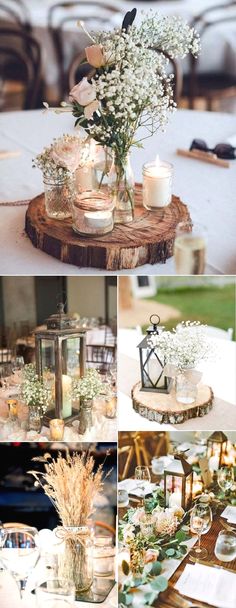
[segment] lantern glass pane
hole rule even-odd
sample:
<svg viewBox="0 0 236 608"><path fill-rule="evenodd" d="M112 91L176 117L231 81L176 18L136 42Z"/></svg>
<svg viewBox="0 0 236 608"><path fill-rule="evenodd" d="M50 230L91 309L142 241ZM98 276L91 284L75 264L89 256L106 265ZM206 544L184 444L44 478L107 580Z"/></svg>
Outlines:
<svg viewBox="0 0 236 608"><path fill-rule="evenodd" d="M81 341L79 337L75 338L72 338L68 338L65 340L63 340L62 350L63 362L63 372L70 376L75 376L80 377L80 357Z"/></svg>
<svg viewBox="0 0 236 608"><path fill-rule="evenodd" d="M71 394L72 382L72 378L68 375L63 373L62 378L62 417L63 419L68 417L71 416L72 412L72 398Z"/></svg>
<svg viewBox="0 0 236 608"><path fill-rule="evenodd" d="M146 388L150 388L155 387L161 388L165 386L165 379L163 375L163 371L164 363L161 357L157 353L154 349L147 348L143 350L143 366L144 384Z"/></svg>
<svg viewBox="0 0 236 608"><path fill-rule="evenodd" d="M181 506L182 502L182 485L183 481L181 477L174 475L168 475L167 473L166 481L166 485L167 491L169 495L169 505L170 507L177 506Z"/></svg>
<svg viewBox="0 0 236 608"><path fill-rule="evenodd" d="M42 370L43 377L44 375L46 370L50 370L49 371L54 373L55 369L55 358L54 341L52 340L42 339L41 342L41 352Z"/></svg>

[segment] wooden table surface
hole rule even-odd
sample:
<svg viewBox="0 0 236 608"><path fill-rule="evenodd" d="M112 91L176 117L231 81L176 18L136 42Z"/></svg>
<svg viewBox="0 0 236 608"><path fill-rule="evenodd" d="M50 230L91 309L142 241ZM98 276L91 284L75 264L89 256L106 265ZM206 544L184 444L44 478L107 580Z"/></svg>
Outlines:
<svg viewBox="0 0 236 608"><path fill-rule="evenodd" d="M178 593L177 590L174 590L174 586L188 563L192 563L187 555L172 576L169 581L168 589L164 592L160 594L158 600L154 605L159 608L188 608L189 603L191 602L191 598L185 598ZM211 528L209 532L201 537L201 546L206 548L208 551L208 556L205 561L210 561L217 565L223 565L215 558L214 551L215 543L220 530L224 529L223 524L227 520L223 520L218 513L214 516ZM224 568L232 570L232 569L236 572L236 559L228 563L224 563ZM119 508L119 520L123 517L127 509L123 509ZM209 604L202 602L199 603L203 606L209 608ZM138 506L136 502L134 504L131 500L131 506ZM197 603L194 599L193 603Z"/></svg>

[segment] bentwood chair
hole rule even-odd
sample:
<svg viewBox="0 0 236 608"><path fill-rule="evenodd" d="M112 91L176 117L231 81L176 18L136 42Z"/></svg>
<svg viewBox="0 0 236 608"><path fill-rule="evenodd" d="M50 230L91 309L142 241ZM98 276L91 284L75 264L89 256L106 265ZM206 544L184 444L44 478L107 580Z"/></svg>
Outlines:
<svg viewBox="0 0 236 608"><path fill-rule="evenodd" d="M21 0L1 0L0 5L0 21L1 27L10 27L14 26L19 29L23 29L26 33L30 33L31 30L30 15L27 5Z"/></svg>
<svg viewBox="0 0 236 608"><path fill-rule="evenodd" d="M155 456L160 456L168 453L169 445L169 438L166 432L156 434L152 433L152 438L150 438L150 433L128 432L130 433L122 432L119 437L119 446L118 450L119 458L119 479L124 480L129 476L133 475L135 467L141 465L150 466L152 458Z"/></svg>
<svg viewBox="0 0 236 608"><path fill-rule="evenodd" d="M200 74L198 69L199 65L200 56L196 58L191 55L189 56L190 68L190 75L184 79L184 96L188 96L188 102L189 108L194 109L197 98L203 98L206 102L206 109L210 111L214 109L214 103L220 101L236 97L236 78L235 74L231 74L226 72L223 67L220 72L213 73L205 72ZM204 52L204 38L206 33L210 32L219 25L229 24L234 22L236 28L236 0L234 0L225 4L221 4L209 7L195 17L191 25L196 28L200 36L202 48L201 58ZM217 36L217 30L215 35Z"/></svg>
<svg viewBox="0 0 236 608"><path fill-rule="evenodd" d="M14 30L14 28L5 28L0 28L0 75L1 85L0 110L21 109L32 109L37 106L38 96L41 78L41 53L39 44L34 38L22 30Z"/></svg>
<svg viewBox="0 0 236 608"><path fill-rule="evenodd" d="M77 21L81 20L85 23L87 30L99 26L99 29L109 26L112 18L115 14L120 12L120 9L115 6L112 2L109 3L86 0L81 1L67 2L60 2L50 7L48 14L48 25L55 51L60 75L61 93L62 98L68 91L68 67L73 57L73 42L71 45L72 47L69 60L68 59L68 47L66 50L66 34L65 30L75 28ZM78 39L77 49L80 46L79 41L81 37L81 31L75 32ZM88 39L88 45L92 42ZM83 44L86 45L83 37Z"/></svg>

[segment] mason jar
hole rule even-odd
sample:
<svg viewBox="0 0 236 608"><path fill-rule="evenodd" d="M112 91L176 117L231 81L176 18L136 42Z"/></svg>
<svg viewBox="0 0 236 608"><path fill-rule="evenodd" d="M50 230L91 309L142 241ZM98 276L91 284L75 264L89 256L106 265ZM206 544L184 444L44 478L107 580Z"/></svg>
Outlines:
<svg viewBox="0 0 236 608"><path fill-rule="evenodd" d="M50 218L59 220L63 220L71 217L72 213L72 200L75 194L75 181L73 176L67 177L54 178L50 177L44 177L45 206L47 215Z"/></svg>
<svg viewBox="0 0 236 608"><path fill-rule="evenodd" d="M73 218L73 227L74 231L83 236L98 236L106 234L112 231L114 226L114 221L113 217L114 211L114 204L109 196L103 191L91 191L78 193L73 202L72 214Z"/></svg>

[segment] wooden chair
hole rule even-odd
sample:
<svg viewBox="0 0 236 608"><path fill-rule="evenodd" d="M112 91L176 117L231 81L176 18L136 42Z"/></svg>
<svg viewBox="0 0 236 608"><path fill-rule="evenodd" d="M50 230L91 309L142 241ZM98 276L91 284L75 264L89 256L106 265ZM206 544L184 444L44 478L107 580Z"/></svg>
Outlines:
<svg viewBox="0 0 236 608"><path fill-rule="evenodd" d="M86 362L88 367L93 367L97 369L104 374L109 371L109 367L115 363L116 359L116 345L105 344L101 344L95 345L96 344L86 345Z"/></svg>
<svg viewBox="0 0 236 608"><path fill-rule="evenodd" d="M77 20L83 20L89 29L90 24L95 22L98 23L99 27L109 24L112 17L115 13L119 13L121 10L111 3L109 4L101 2L86 0L81 1L67 2L60 2L50 7L48 14L48 27L50 32L56 55L60 74L61 96L62 98L68 91L68 66L66 66L65 47L65 27L76 25ZM89 6L89 13L85 12ZM87 75L86 70L83 75ZM80 34L79 29L78 31L78 37ZM88 46L90 43L89 38L88 40Z"/></svg>
<svg viewBox="0 0 236 608"><path fill-rule="evenodd" d="M202 74L198 72L199 59L189 55L190 69L190 74L184 80L184 90L183 94L188 97L188 102L189 108L194 109L197 97L206 99L206 108L211 112L214 108L214 102L236 97L236 76L226 74L223 70L219 73L204 73ZM236 0L234 0L228 3L216 5L206 9L197 16L196 16L191 25L197 29L202 42L205 33L217 25L236 21ZM217 17L217 10L225 11L223 16ZM235 15L229 10L235 7ZM216 17L214 19L214 13L216 13Z"/></svg>
<svg viewBox="0 0 236 608"><path fill-rule="evenodd" d="M94 523L95 527L101 528L109 532L110 534L115 536L116 535L116 531L115 528L108 524L102 521L97 521L97 519Z"/></svg>
<svg viewBox="0 0 236 608"><path fill-rule="evenodd" d="M37 41L31 36L27 34L22 30L14 30L14 28L5 28L0 27L0 77L3 82L0 103L1 111L11 109L17 99L21 109L32 109L36 107L37 103L40 83L41 57L40 47Z"/></svg>
<svg viewBox="0 0 236 608"><path fill-rule="evenodd" d="M167 433L163 432L159 432L155 434L148 432L146 432L125 433L120 433L119 440L118 454L119 470L119 479L123 480L134 474L135 467L143 465L147 466L151 466L151 461L154 456L159 456L168 453L169 447L169 437ZM152 440L152 444L150 446L150 440Z"/></svg>
<svg viewBox="0 0 236 608"><path fill-rule="evenodd" d="M4 21L6 21L6 26L8 27L13 25L17 28L22 29L27 33L30 33L32 28L31 29L30 14L28 8L22 0L1 0L0 5L0 19L1 27L5 26Z"/></svg>

